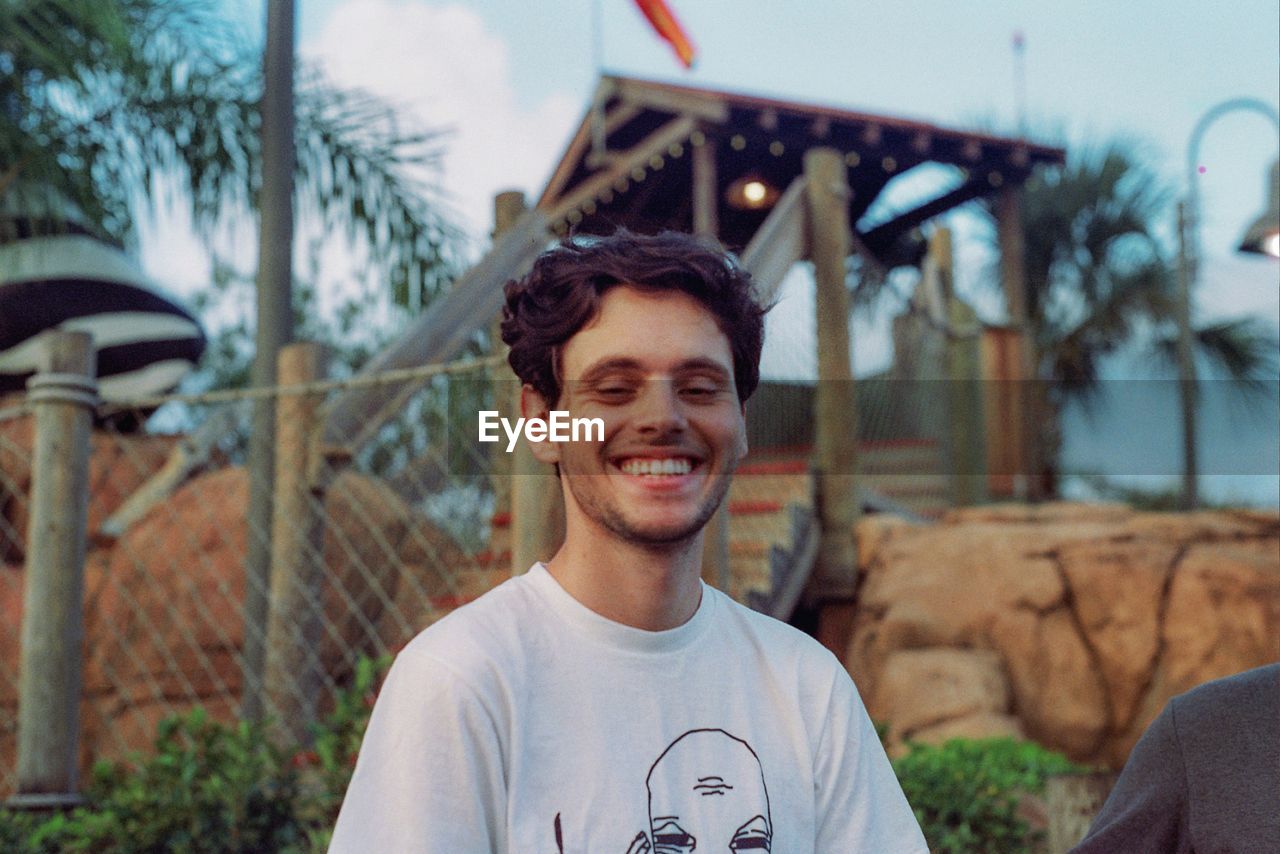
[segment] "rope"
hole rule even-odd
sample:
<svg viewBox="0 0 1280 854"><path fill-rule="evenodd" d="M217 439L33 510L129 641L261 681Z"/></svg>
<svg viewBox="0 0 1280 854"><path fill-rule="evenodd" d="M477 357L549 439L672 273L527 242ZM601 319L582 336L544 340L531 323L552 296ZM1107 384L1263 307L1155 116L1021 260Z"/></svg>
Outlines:
<svg viewBox="0 0 1280 854"><path fill-rule="evenodd" d="M128 400L114 400L103 404L99 412L110 412L146 408L153 409L168 403L211 404L277 397L316 395L338 390L373 387L441 376L488 369L506 363L504 356L489 356L480 358L411 368L389 370L375 374L354 376L349 378L319 380L291 385L222 390L197 394L183 394L137 398ZM0 418L8 412L0 410Z"/></svg>

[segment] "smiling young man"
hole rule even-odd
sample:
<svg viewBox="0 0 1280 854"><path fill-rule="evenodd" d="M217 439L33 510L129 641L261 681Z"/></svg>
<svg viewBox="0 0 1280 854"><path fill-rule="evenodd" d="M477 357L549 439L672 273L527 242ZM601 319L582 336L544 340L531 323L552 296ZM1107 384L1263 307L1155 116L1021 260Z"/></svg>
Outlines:
<svg viewBox="0 0 1280 854"><path fill-rule="evenodd" d="M534 456L557 467L565 495L566 538L555 556L428 628L401 652L380 693L334 835L331 851L682 854L689 852L925 852L924 841L849 676L833 655L803 633L737 604L699 579L703 528L724 499L733 471L746 452L745 403L758 382L764 311L752 298L748 276L725 253L682 234L644 237L621 232L611 237L570 240L539 257L528 277L508 283L503 328L512 366L523 384L522 415L546 419L553 409L605 422L603 440L533 443Z"/></svg>

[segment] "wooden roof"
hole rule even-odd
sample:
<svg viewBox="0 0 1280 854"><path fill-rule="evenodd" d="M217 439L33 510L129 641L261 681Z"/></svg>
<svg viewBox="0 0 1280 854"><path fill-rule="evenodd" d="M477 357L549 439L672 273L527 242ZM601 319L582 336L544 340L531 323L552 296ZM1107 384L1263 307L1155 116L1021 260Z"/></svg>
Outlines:
<svg viewBox="0 0 1280 854"><path fill-rule="evenodd" d="M845 151L850 189L850 221L856 223L892 179L926 162L959 167L959 185L856 236L885 267L918 260L917 226L967 201L997 193L1001 187L1021 184L1038 164L1061 164L1065 158L1064 150L1023 140L949 128L923 122L809 104L606 75L537 205L557 230L604 234L621 225L645 233L667 228L693 231L695 148L709 147L715 178L715 218L719 239L732 249L746 246L770 210L740 210L728 204L724 193L731 182L749 175L782 192L803 172L803 152L817 145Z"/></svg>

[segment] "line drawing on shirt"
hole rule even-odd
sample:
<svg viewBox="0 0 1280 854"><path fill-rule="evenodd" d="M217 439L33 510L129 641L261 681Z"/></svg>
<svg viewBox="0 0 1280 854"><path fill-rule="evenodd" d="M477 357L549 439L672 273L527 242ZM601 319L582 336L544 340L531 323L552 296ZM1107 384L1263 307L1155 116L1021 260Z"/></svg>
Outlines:
<svg viewBox="0 0 1280 854"><path fill-rule="evenodd" d="M682 854L714 852L765 852L771 852L774 831L763 769L755 750L745 741L721 729L694 729L681 734L661 753L650 768L647 778L649 828L635 836L625 854Z"/></svg>

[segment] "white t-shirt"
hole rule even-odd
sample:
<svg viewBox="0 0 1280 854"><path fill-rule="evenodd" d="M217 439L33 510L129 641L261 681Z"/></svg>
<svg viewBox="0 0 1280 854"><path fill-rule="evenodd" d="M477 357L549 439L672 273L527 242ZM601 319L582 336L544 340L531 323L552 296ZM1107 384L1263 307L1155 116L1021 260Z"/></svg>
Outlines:
<svg viewBox="0 0 1280 854"><path fill-rule="evenodd" d="M850 677L832 654L809 637L704 585L699 609L686 624L655 633L617 624L591 611L564 591L540 564L420 633L398 656L380 693L334 833L330 852L657 854L728 852L795 854L928 851Z"/></svg>

